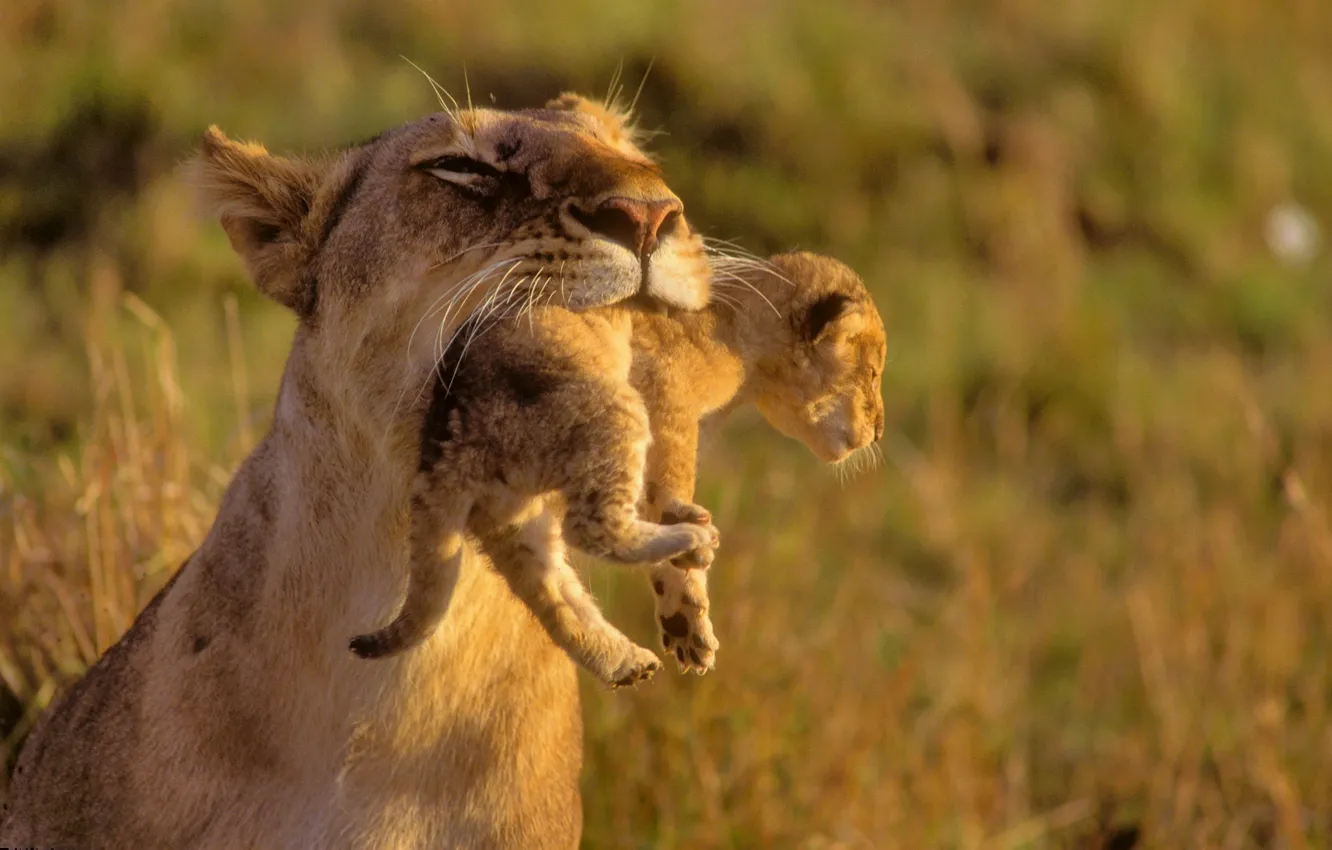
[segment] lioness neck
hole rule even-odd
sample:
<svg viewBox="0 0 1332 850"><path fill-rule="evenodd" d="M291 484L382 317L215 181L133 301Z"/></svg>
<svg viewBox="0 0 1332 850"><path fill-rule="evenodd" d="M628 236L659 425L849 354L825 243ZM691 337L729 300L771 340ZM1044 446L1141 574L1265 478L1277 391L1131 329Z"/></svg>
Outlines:
<svg viewBox="0 0 1332 850"><path fill-rule="evenodd" d="M209 694L209 710L184 721L190 747L225 738L261 788L276 772L305 790L303 816L268 825L304 847L343 843L354 829L354 846L575 846L578 837L581 730L574 670L480 557L467 557L450 615L426 644L393 660L365 661L348 651L348 638L385 622L400 601L407 575L405 505L414 458L394 449L407 435L381 435L340 418L326 383L298 339L284 377L272 430L233 479L209 536L162 605L157 673L180 690L160 701L163 709L185 702L184 693ZM229 725L225 718L247 718L246 730ZM226 679L240 687L214 687Z"/></svg>

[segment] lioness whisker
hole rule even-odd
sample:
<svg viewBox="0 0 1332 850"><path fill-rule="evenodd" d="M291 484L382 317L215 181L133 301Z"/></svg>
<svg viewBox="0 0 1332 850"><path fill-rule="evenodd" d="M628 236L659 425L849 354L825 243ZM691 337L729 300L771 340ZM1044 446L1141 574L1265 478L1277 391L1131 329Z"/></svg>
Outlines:
<svg viewBox="0 0 1332 850"><path fill-rule="evenodd" d="M473 292L490 275L506 264L510 264L510 270L522 260L500 260L485 267L464 278L448 288L422 316L414 327L407 344L406 359L406 369L411 372L411 353L414 337L425 320L438 311L436 307L440 302L453 296L442 309L446 310L437 333L437 344L442 335L454 306ZM395 401L389 421L390 423L396 420L396 416L408 391L408 387L404 387ZM425 390L429 385L430 377L428 376L413 398L413 406L419 403ZM387 425L381 439L386 439L392 425Z"/></svg>
<svg viewBox="0 0 1332 850"><path fill-rule="evenodd" d="M722 269L721 274L725 275L728 281L719 280L714 277L714 286L724 288L730 286L736 289L743 287L747 288L759 296L771 308L775 315L780 316L780 312L773 303L764 293L751 283L735 273ZM715 272L720 270L713 268Z"/></svg>
<svg viewBox="0 0 1332 850"><path fill-rule="evenodd" d="M470 252L482 249L496 247L501 247L507 243L497 242L490 242L488 243L480 243L459 251L445 259L428 267L425 273L428 274L443 266L448 265ZM501 262L508 261L503 259Z"/></svg>
<svg viewBox="0 0 1332 850"><path fill-rule="evenodd" d="M723 304L737 311L741 310L742 306L739 301L732 296L722 292L719 288L714 287L711 293L710 301Z"/></svg>
<svg viewBox="0 0 1332 850"><path fill-rule="evenodd" d="M490 306L483 305L474 315L480 314L463 345L446 386L446 392L451 392L454 381L472 343L484 333L494 323L490 321L501 309L507 311L513 303L513 298L523 283L529 280L529 276L523 275L507 288L502 304L496 294L503 288L503 279L486 303ZM485 312L481 313L482 308Z"/></svg>
<svg viewBox="0 0 1332 850"><path fill-rule="evenodd" d="M541 279L542 270L538 270L532 281L531 285L528 288L528 296L523 308L521 315L524 313L529 317L529 325L533 332L535 332L534 326L531 315L534 300L539 291L544 288L545 284Z"/></svg>
<svg viewBox="0 0 1332 850"><path fill-rule="evenodd" d="M451 306L453 302L449 299L471 283L508 262L517 263L522 260L500 260L488 265L448 287L443 291L423 314L414 327L407 344L409 359L411 348L415 335L425 320L431 317L446 306ZM460 256L466 251L458 253L455 257Z"/></svg>
<svg viewBox="0 0 1332 850"><path fill-rule="evenodd" d="M602 103L603 108L609 110L615 102L621 89L620 80L622 75L624 62L621 56L613 72L608 86L607 91Z"/></svg>
<svg viewBox="0 0 1332 850"><path fill-rule="evenodd" d="M718 237L708 236L701 236L702 239L706 246L722 245L747 254L753 255L745 249L737 242L733 240Z"/></svg>
<svg viewBox="0 0 1332 850"><path fill-rule="evenodd" d="M751 255L739 256L708 248L708 252L714 254L714 258L709 261L712 269L741 270L753 270L770 276L791 286L796 285L769 261Z"/></svg>
<svg viewBox="0 0 1332 850"><path fill-rule="evenodd" d="M644 89L646 82L652 70L655 63L655 56L650 58L639 85L626 111L628 115L632 116Z"/></svg>
<svg viewBox="0 0 1332 850"><path fill-rule="evenodd" d="M443 356L446 346L443 341L443 333L453 314L454 308L466 302L471 295L486 279L491 271L496 269L487 269L484 274L473 275L463 282L470 281L465 289L461 289L451 298L440 321L437 334L435 356L436 360ZM495 290L488 294L488 299L494 297L495 291L502 287L509 274L521 264L521 260L511 261Z"/></svg>
<svg viewBox="0 0 1332 850"><path fill-rule="evenodd" d="M453 120L461 126L462 122L459 117L460 109L456 99L426 71L407 57L400 54L401 58L423 75L431 86L438 100L442 110ZM446 95L452 104L452 109L443 101Z"/></svg>

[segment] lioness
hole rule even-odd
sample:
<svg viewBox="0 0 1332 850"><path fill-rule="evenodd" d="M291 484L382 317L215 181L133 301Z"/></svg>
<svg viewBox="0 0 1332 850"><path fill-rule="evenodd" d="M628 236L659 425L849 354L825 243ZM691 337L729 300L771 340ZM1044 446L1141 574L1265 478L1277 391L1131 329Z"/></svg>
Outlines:
<svg viewBox="0 0 1332 850"><path fill-rule="evenodd" d="M22 750L0 830L0 846L131 848L356 847L573 848L580 837L581 721L573 666L498 577L474 557L464 557L455 597L464 603L417 651L372 665L347 652L347 636L393 612L407 581L406 505L419 454L422 396L435 360L434 333L413 333L422 323L446 333L499 286L509 260L518 260L508 280L541 274L559 281L563 305L577 309L609 305L638 295L685 308L702 307L709 295L701 247L682 217L650 256L626 246L637 226L624 207L680 205L652 163L638 153L615 118L568 97L548 109L511 111L481 109L429 116L334 156L288 159L209 131L192 166L194 177L258 287L301 317L268 435L240 467L201 546L102 659L46 713Z"/></svg>

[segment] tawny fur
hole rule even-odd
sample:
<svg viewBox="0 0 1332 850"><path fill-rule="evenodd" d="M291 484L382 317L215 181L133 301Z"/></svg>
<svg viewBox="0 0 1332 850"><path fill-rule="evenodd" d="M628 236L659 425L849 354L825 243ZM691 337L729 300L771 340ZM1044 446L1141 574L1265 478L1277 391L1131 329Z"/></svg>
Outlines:
<svg viewBox="0 0 1332 850"><path fill-rule="evenodd" d="M482 110L423 118L353 149L318 159L285 159L210 131L190 171L260 289L301 316L268 435L238 469L206 540L115 646L45 714L21 752L6 811L0 817L0 846L148 847L574 848L580 837L581 724L574 667L485 561L465 549L456 589L457 609L417 651L371 665L347 652L347 637L394 610L408 579L407 507L436 346L491 293L539 275L556 281L571 308L595 308L638 295L688 308L702 306L702 251L684 224L647 261L589 228L603 202L616 197L656 202L674 198L651 162L616 144L606 121L574 103L559 109L516 112ZM463 159L484 165L462 185L457 171Z"/></svg>
<svg viewBox="0 0 1332 850"><path fill-rule="evenodd" d="M426 637L448 611L464 529L478 535L484 550L561 648L608 685L630 684L654 673L658 659L607 622L565 559L559 503L533 497L560 489L572 513L564 522L571 543L592 554L627 561L644 560L642 550L608 549L606 538L589 542L586 530L616 524L666 536L674 524L679 552L703 529L716 542L708 511L692 503L700 421L742 403L756 404L771 423L832 463L882 437L884 422L880 383L887 345L883 323L863 282L850 268L831 258L798 252L733 267L719 258L716 282L724 300L701 312L637 310L573 316L564 311L538 311L526 320L497 323L469 362L457 364L458 351L445 356L423 433L423 459L414 494L412 578L402 610L389 626L352 644L360 655L377 658L406 650ZM707 671L719 646L710 623L704 572L659 562L650 571L663 646L685 670ZM639 523L634 507L643 493L644 448L648 458L645 510L668 527Z"/></svg>
<svg viewBox="0 0 1332 850"><path fill-rule="evenodd" d="M621 686L647 679L659 666L656 656L609 625L565 559L564 542L600 558L641 565L688 554L692 563L705 567L711 560L715 531L699 525L657 525L638 518L649 436L648 416L638 392L630 387L632 311L616 307L576 314L561 308L537 307L523 316L464 331L439 363L432 401L423 426L420 470L413 492L411 578L403 607L395 619L380 631L354 638L350 647L361 657L378 658L402 652L425 640L447 612L457 578L465 531L475 534L495 565L563 650L607 685ZM461 340L479 336L464 359Z"/></svg>
<svg viewBox="0 0 1332 850"><path fill-rule="evenodd" d="M710 523L709 515L693 504L700 421L711 427L736 406L752 403L777 430L804 443L822 461L839 462L883 436L884 420L880 378L887 351L884 324L863 281L847 266L831 258L802 252L774 256L767 262L715 260L713 287L718 299L706 310L692 313L676 310L634 313L632 383L646 402L654 439L648 453L646 517L671 522ZM718 644L709 619L705 571L658 563L650 571L663 647L683 669L702 673L712 668Z"/></svg>

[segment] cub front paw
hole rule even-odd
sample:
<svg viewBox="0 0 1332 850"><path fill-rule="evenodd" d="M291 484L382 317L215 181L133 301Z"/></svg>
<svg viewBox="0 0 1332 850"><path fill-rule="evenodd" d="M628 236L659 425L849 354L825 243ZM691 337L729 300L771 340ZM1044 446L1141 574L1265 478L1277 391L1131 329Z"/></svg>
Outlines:
<svg viewBox="0 0 1332 850"><path fill-rule="evenodd" d="M650 680L661 665L657 656L649 650L636 645L630 645L627 649L625 656L607 672L603 679L611 689L635 685L640 682Z"/></svg>
<svg viewBox="0 0 1332 850"><path fill-rule="evenodd" d="M711 563L716 549L720 544L720 535L716 526L712 524L710 512L698 505L677 500L671 500L662 510L661 524L666 525L687 525L701 528L707 533L706 542L706 551L701 551L701 546L672 559L672 563L681 567L708 567Z"/></svg>
<svg viewBox="0 0 1332 850"><path fill-rule="evenodd" d="M692 545L679 555L671 559L671 563L679 567L690 568L706 568L711 565L715 557L715 550L717 543L717 537L716 530L710 526L687 524L682 524L676 527L681 532L688 532L693 539Z"/></svg>

